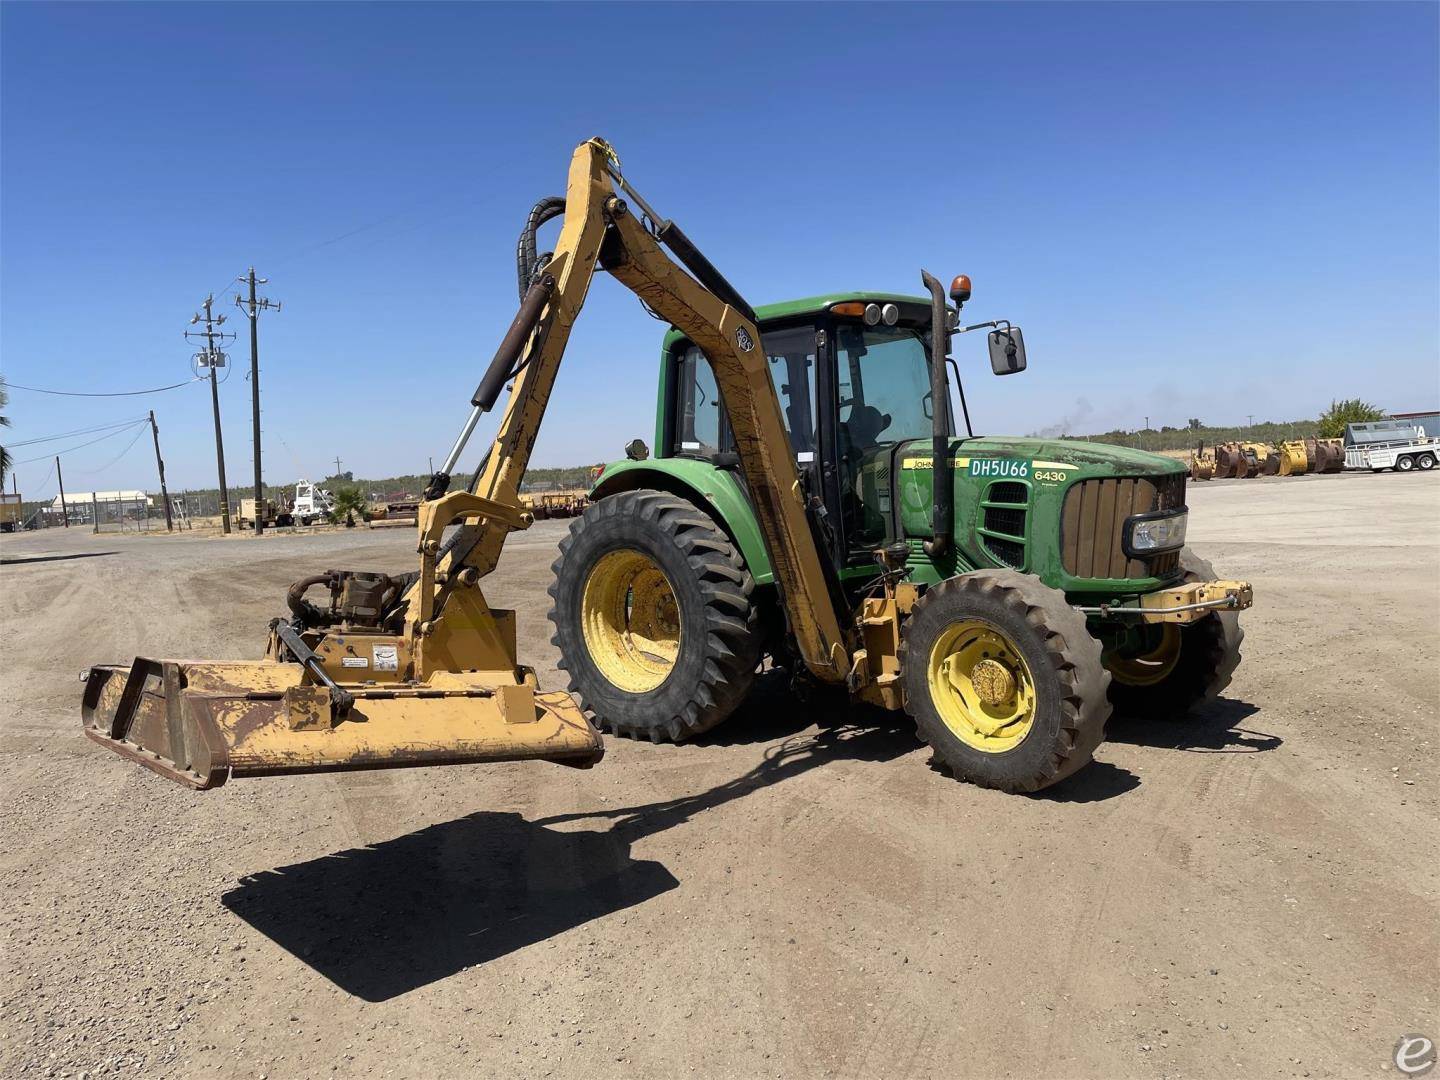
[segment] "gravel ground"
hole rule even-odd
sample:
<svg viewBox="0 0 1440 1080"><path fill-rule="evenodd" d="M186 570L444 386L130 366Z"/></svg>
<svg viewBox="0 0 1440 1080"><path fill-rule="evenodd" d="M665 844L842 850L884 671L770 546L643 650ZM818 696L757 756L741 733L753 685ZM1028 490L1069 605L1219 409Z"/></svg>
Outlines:
<svg viewBox="0 0 1440 1080"><path fill-rule="evenodd" d="M606 762L588 773L537 763L245 781L202 795L172 785L84 740L79 729L79 670L137 655L255 658L291 579L334 566L405 570L413 537L407 529L231 539L94 536L80 529L0 537L4 660L0 717L0 1076L381 1076L1105 1077L1364 1076L1382 1072L1402 1032L1437 1034L1437 616L1440 612L1440 477L1363 474L1191 485L1192 544L1224 574L1255 582L1243 663L1226 695L1183 724L1115 727L1090 768L1039 797L1012 797L957 784L936 772L904 724L811 715L771 689L701 744L665 748L612 740ZM513 539L486 595L519 611L523 653L548 688L560 685L544 619L549 564L565 523L546 522Z"/></svg>

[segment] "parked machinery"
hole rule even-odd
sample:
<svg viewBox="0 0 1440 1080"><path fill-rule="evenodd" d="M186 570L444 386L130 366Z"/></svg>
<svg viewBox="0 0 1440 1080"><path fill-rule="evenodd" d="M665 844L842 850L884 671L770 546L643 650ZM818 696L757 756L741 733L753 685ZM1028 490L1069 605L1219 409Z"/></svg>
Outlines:
<svg viewBox="0 0 1440 1080"><path fill-rule="evenodd" d="M1279 446L1280 464L1278 475L1283 476L1304 475L1309 469L1309 457L1304 439L1283 441Z"/></svg>
<svg viewBox="0 0 1440 1080"><path fill-rule="evenodd" d="M1272 446L1263 443L1247 442L1240 444L1241 453L1245 456L1250 467L1250 476L1269 476L1278 474L1280 464L1279 455Z"/></svg>
<svg viewBox="0 0 1440 1080"><path fill-rule="evenodd" d="M1216 461L1213 447L1207 452L1202 441L1190 456L1190 476L1192 480L1205 481L1213 479L1216 473Z"/></svg>
<svg viewBox="0 0 1440 1080"><path fill-rule="evenodd" d="M1249 583L1221 580L1186 548L1185 468L1179 461L1117 446L973 434L959 385L965 434L952 417L949 348L954 335L984 328L995 375L1025 370L1024 338L1005 320L959 326L971 282L961 274L949 287L923 272L925 296L844 293L754 310L670 220L655 212L623 177L612 148L597 138L575 150L566 193L537 203L520 238L520 310L474 394L466 424L426 491L417 526L418 570L406 575L330 570L295 583L261 661L148 660L91 669L81 709L89 738L184 785L213 788L229 777L536 758L587 767L602 757L600 728L659 741L683 739L721 724L747 695L764 655L806 692L908 712L939 763L958 777L1008 791L1038 791L1090 761L1112 711L1148 719L1181 714L1225 687L1241 658L1238 613L1252 603ZM594 277L605 271L672 327L662 350L658 455L610 465L559 548L551 614L570 693L539 693L534 672L517 660L515 612L490 608L481 590L510 533L531 526L516 497L573 327ZM493 444L474 474L449 490L469 435L510 386ZM554 253L537 256L536 229L564 215ZM432 423L436 401L424 395L407 403L420 423Z"/></svg>
<svg viewBox="0 0 1440 1080"><path fill-rule="evenodd" d="M1251 474L1251 461L1246 456L1237 442L1228 442L1215 445L1216 476L1220 478L1248 478Z"/></svg>

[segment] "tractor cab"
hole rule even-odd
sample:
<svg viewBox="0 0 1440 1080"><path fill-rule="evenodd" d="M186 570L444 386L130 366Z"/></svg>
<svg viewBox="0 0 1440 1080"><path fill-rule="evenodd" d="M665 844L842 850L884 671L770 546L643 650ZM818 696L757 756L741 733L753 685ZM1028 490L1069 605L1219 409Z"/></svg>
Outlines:
<svg viewBox="0 0 1440 1080"><path fill-rule="evenodd" d="M838 568L873 566L875 549L896 534L889 476L900 469L899 455L906 449L927 448L936 431L936 407L944 433L958 436L949 401L936 402L932 387L930 301L917 297L874 292L817 297L759 308L761 342L800 474L812 501L823 505L824 542ZM736 449L714 376L701 350L676 331L665 339L662 356L662 408L656 432L658 458L692 458L725 469L736 460ZM1024 352L1017 328L1009 328L1010 340L1019 343L1021 366ZM959 332L957 310L947 311L952 332ZM956 371L954 382L964 400Z"/></svg>

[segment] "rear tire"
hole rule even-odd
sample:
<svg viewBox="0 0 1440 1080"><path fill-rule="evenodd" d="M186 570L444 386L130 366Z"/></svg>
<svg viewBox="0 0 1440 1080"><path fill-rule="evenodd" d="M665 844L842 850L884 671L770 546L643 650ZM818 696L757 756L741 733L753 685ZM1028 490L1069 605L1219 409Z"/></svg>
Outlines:
<svg viewBox="0 0 1440 1080"><path fill-rule="evenodd" d="M1034 792L1064 779L1088 763L1102 739L1110 710L1106 690L1110 677L1102 664L1100 644L1087 630L1085 618L1067 603L1063 594L1028 576L1011 571L983 570L946 580L926 591L904 628L899 654L908 710L938 763L958 779L1009 792Z"/></svg>
<svg viewBox="0 0 1440 1080"><path fill-rule="evenodd" d="M1428 471L1433 469L1436 464L1436 460L1433 454L1426 453L1419 456L1416 460L1417 467L1422 471Z"/></svg>
<svg viewBox="0 0 1440 1080"><path fill-rule="evenodd" d="M615 734L678 742L709 730L727 718L749 691L759 662L758 614L751 600L752 580L733 544L708 515L689 502L665 492L641 489L603 498L574 520L555 560L550 618L569 688L598 725Z"/></svg>
<svg viewBox="0 0 1440 1080"><path fill-rule="evenodd" d="M1158 679L1142 683L1127 681L1119 666L1111 660L1112 679L1109 694L1115 717L1150 720L1174 720L1182 717L1198 704L1214 698L1228 686L1242 658L1240 648L1244 635L1237 612L1213 612L1200 619L1177 629L1178 651L1168 672ZM1184 581L1216 580L1217 576L1212 565L1185 547L1180 554L1180 565L1185 571Z"/></svg>
<svg viewBox="0 0 1440 1080"><path fill-rule="evenodd" d="M1412 471L1415 467L1415 459L1411 456L1406 455L1399 458L1395 465L1396 471L1403 472L1407 472Z"/></svg>

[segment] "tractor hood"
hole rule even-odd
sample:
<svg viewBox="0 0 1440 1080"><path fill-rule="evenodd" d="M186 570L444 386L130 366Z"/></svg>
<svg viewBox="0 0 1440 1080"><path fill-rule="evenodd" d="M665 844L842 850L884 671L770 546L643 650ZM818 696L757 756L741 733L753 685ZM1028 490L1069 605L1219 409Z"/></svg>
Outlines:
<svg viewBox="0 0 1440 1080"><path fill-rule="evenodd" d="M1045 468L1043 462L1053 462L1130 476L1164 475L1186 471L1183 462L1163 456L1116 445L1083 441L1003 436L983 436L957 439L954 444L956 455L980 455L1022 459L1033 464L1035 468Z"/></svg>

